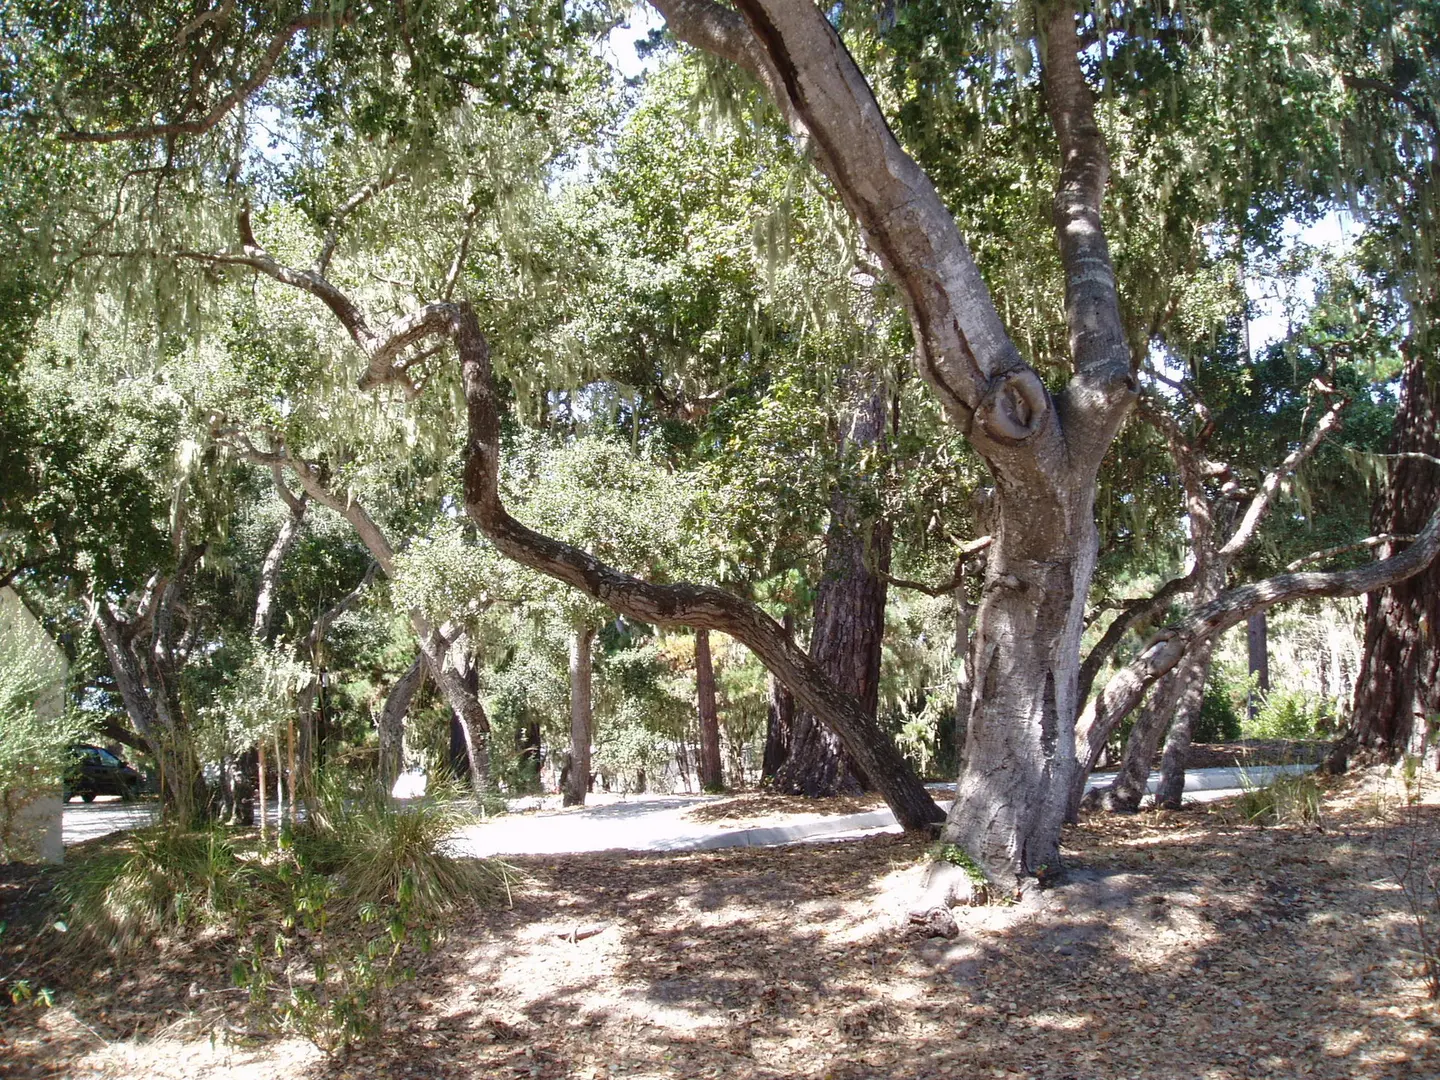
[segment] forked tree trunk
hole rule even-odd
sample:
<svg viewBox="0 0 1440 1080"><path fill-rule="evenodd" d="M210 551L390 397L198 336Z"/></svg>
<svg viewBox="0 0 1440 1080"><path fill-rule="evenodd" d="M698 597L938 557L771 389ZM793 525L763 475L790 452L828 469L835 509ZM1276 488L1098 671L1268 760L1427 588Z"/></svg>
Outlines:
<svg viewBox="0 0 1440 1080"><path fill-rule="evenodd" d="M1103 802L1107 809L1128 812L1137 811L1147 791L1154 758L1163 737L1168 733L1164 762L1179 763L1178 776L1168 777L1183 792L1184 766L1194 725L1203 703L1204 686L1208 676L1213 643L1207 640L1196 647L1152 688L1150 700L1139 716L1127 742L1120 770ZM1169 806L1157 790L1156 805ZM1165 788L1166 775L1162 765L1161 789Z"/></svg>
<svg viewBox="0 0 1440 1080"><path fill-rule="evenodd" d="M720 792L724 787L715 681L708 629L700 629L695 634L697 698L700 739L700 786L705 792Z"/></svg>
<svg viewBox="0 0 1440 1080"><path fill-rule="evenodd" d="M573 629L570 640L569 670L571 694L570 762L563 795L563 804L567 806L583 805L588 792L591 767L592 713L592 644L595 632L590 625Z"/></svg>
<svg viewBox="0 0 1440 1080"><path fill-rule="evenodd" d="M1192 743L1194 729L1203 708L1205 683L1208 677L1214 644L1213 639L1207 639L1195 648L1181 667L1186 675L1165 746L1155 798L1156 806L1177 811L1181 808L1185 783L1186 764Z"/></svg>
<svg viewBox="0 0 1440 1080"><path fill-rule="evenodd" d="M1439 560L1422 573L1367 599L1364 650L1356 685L1350 727L1342 744L1378 760L1393 762L1406 754L1419 754L1426 743L1426 728L1440 717L1440 564ZM1395 536L1415 535L1440 505L1440 465L1433 460L1400 457L1391 462L1390 480L1374 508L1375 531ZM1408 354L1390 452L1421 454L1440 459L1440 387L1426 369L1426 358L1413 348ZM1397 542L1381 548L1381 557L1406 545ZM1433 767L1440 768L1440 755L1426 755ZM1432 733L1427 742L1434 752L1438 738Z"/></svg>
<svg viewBox="0 0 1440 1080"><path fill-rule="evenodd" d="M810 655L836 686L854 697L869 718L876 717L892 531L886 522L865 519L858 494L841 483L832 495L830 524L827 530L824 575L817 589ZM784 762L776 771L774 786L777 791L814 797L859 793L871 787L866 775L822 718L802 709L793 717L791 742ZM861 392L843 446L854 452L874 447L883 437L886 412L883 392Z"/></svg>

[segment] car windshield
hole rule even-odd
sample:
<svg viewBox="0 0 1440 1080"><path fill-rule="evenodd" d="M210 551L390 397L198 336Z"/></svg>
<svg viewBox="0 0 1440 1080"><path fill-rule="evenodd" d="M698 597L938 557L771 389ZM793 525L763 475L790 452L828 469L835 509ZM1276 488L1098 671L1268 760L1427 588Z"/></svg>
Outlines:
<svg viewBox="0 0 1440 1080"><path fill-rule="evenodd" d="M107 751L101 749L96 751L95 756L99 759L100 763L109 766L120 766L122 763L113 755Z"/></svg>

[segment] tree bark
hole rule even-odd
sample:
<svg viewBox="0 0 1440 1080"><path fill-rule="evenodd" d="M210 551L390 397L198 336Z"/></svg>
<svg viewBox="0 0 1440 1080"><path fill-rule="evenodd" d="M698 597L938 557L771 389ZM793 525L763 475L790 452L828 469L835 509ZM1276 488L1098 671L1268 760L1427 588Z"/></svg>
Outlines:
<svg viewBox="0 0 1440 1080"><path fill-rule="evenodd" d="M871 721L876 718L892 531L884 521L865 520L858 493L841 480L832 495L823 578L817 591L810 655L834 685L855 698ZM793 718L792 735L785 761L776 771L774 787L779 792L817 797L861 793L870 787L863 771L822 718L802 708ZM857 375L852 398L856 404L840 450L850 457L876 447L883 437L887 406L883 392L866 387Z"/></svg>
<svg viewBox="0 0 1440 1080"><path fill-rule="evenodd" d="M588 792L591 767L592 712L592 644L595 632L591 626L573 628L570 640L569 671L571 695L570 766L563 794L563 804L567 806L583 806Z"/></svg>
<svg viewBox="0 0 1440 1080"><path fill-rule="evenodd" d="M762 761L761 780L772 782L788 755L793 736L793 728L795 713L795 702L793 694L785 684L771 673L767 681L767 720L766 739ZM786 638L793 638L794 628L794 614L786 610L783 616L782 625Z"/></svg>
<svg viewBox="0 0 1440 1080"><path fill-rule="evenodd" d="M1182 806L1186 765L1192 743L1193 730L1203 707L1205 684L1209 674L1214 639L1210 637L1197 645L1183 668L1185 674L1177 701L1175 714L1166 743L1161 765L1161 773L1155 796L1156 807L1177 810Z"/></svg>
<svg viewBox="0 0 1440 1080"><path fill-rule="evenodd" d="M1263 700L1270 687L1268 657L1268 623L1266 613L1261 610L1247 619L1247 640L1248 668L1252 683L1248 696L1247 711L1250 718L1254 719Z"/></svg>
<svg viewBox="0 0 1440 1080"><path fill-rule="evenodd" d="M379 752L377 773L380 788L387 796L391 794L401 772L404 729L404 722L412 701L422 681L425 669L423 655L417 654L415 660L391 688L385 699L378 725Z"/></svg>
<svg viewBox="0 0 1440 1080"><path fill-rule="evenodd" d="M278 587L281 564L299 535L306 508L307 497L303 493L297 497L286 488L279 465L272 465L273 479L277 492L289 511L262 563L252 629L253 637L268 642L270 635L274 597Z"/></svg>
<svg viewBox="0 0 1440 1080"><path fill-rule="evenodd" d="M972 659L970 641L970 631L973 612L967 593L964 577L966 560L962 557L956 564L956 585L954 593L956 606L954 644L956 688L953 729L954 751L957 764L963 755L969 724L973 686Z"/></svg>
<svg viewBox="0 0 1440 1080"><path fill-rule="evenodd" d="M724 788L715 682L708 629L699 629L695 634L697 699L700 740L700 782L702 790L713 793L721 792Z"/></svg>
<svg viewBox="0 0 1440 1080"><path fill-rule="evenodd" d="M1426 727L1440 717L1440 564L1438 560L1425 572L1369 597L1366 608L1364 650L1356 683L1350 727L1342 741L1345 749L1356 749L1368 757L1393 763L1406 754L1419 754L1426 741ZM1402 536L1411 534L1440 507L1440 411L1440 390L1420 351L1412 349L1407 354L1390 453L1425 455L1429 457L1398 457L1392 462L1389 483L1373 509L1376 531ZM1382 557L1404 544L1391 542L1380 549ZM1433 750L1437 742L1432 734L1428 743ZM1440 756L1436 756L1433 767L1440 768Z"/></svg>
<svg viewBox="0 0 1440 1080"><path fill-rule="evenodd" d="M1138 809L1146 793L1154 757L1167 730L1172 734L1167 746L1167 758L1181 761L1180 786L1183 791L1183 760L1188 748L1188 736L1203 699L1204 684L1209 670L1212 643L1207 639L1190 652L1180 663L1154 685L1147 707L1141 712L1126 744L1120 770L1104 798L1105 809L1130 813ZM1174 731L1184 728L1183 745L1175 738Z"/></svg>

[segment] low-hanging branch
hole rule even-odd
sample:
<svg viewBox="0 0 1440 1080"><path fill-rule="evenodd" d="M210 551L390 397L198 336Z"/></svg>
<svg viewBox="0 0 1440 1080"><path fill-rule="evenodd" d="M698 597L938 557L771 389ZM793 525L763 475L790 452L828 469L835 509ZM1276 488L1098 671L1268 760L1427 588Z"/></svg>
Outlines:
<svg viewBox="0 0 1440 1080"><path fill-rule="evenodd" d="M853 697L839 690L819 666L759 606L716 587L690 584L653 584L620 572L580 549L535 532L513 518L502 504L499 481L501 425L488 348L475 314L467 303L455 307L451 332L459 353L468 421L464 475L465 511L503 555L574 587L625 616L650 624L722 631L748 647L795 696L800 705L826 721L867 776L876 784L903 827L917 830L945 818L895 744Z"/></svg>
<svg viewBox="0 0 1440 1080"><path fill-rule="evenodd" d="M1288 572L1294 572L1307 565L1341 555L1360 550L1366 550L1388 544L1411 543L1418 538L1414 535L1405 535L1386 533L1380 533L1354 542L1334 546L1316 551L1291 562L1284 568Z"/></svg>

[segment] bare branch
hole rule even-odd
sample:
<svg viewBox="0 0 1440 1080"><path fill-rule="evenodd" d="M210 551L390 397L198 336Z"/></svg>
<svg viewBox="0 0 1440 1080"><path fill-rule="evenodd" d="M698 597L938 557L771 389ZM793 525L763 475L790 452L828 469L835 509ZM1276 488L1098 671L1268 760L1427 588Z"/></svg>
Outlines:
<svg viewBox="0 0 1440 1080"><path fill-rule="evenodd" d="M1087 700L1100 671L1132 627L1165 611L1174 599L1193 590L1198 583L1199 577L1193 569L1189 574L1169 581L1152 595L1123 602L1120 613L1107 628L1105 633L1081 663L1076 700L1082 702Z"/></svg>
<svg viewBox="0 0 1440 1080"><path fill-rule="evenodd" d="M1118 722L1138 704L1148 686L1175 666L1198 641L1221 633L1255 613L1281 603L1308 597L1348 597L1378 591L1425 570L1440 551L1440 507L1423 530L1403 552L1360 568L1326 572L1288 573L1228 590L1178 624L1155 635L1133 663L1117 672L1084 711L1077 726L1077 757L1082 763L1093 759Z"/></svg>
<svg viewBox="0 0 1440 1080"><path fill-rule="evenodd" d="M279 462L271 462L272 478L278 495L288 508L293 517L299 518L304 514L307 495L303 493L298 497L290 491L284 481L282 468Z"/></svg>
<svg viewBox="0 0 1440 1080"><path fill-rule="evenodd" d="M253 72L230 93L217 102L206 115L192 120L156 124L112 131L64 131L57 136L61 142L103 144L187 135L203 134L213 128L268 81L277 62L295 36L305 30L328 28L347 25L354 17L350 12L337 17L326 12L301 16L280 30L271 40Z"/></svg>
<svg viewBox="0 0 1440 1080"><path fill-rule="evenodd" d="M992 545L993 537L985 536L970 542L959 549L957 561L957 571L950 580L937 586L931 586L924 583L899 578L886 574L879 576L890 585L920 592L933 597L948 595L964 584L965 578L964 565L972 558L984 552Z"/></svg>
<svg viewBox="0 0 1440 1080"><path fill-rule="evenodd" d="M1114 270L1103 228L1102 207L1110 169L1107 147L1094 113L1094 101L1079 60L1074 7L1071 0L1054 0L1041 11L1044 34L1043 84L1050 117L1061 147L1061 168L1053 205L1054 227L1066 275L1065 304L1071 354L1078 373L1111 372L1116 379L1129 374L1133 362L1120 310Z"/></svg>
<svg viewBox="0 0 1440 1080"><path fill-rule="evenodd" d="M408 181L407 174L394 174L372 181L363 186L330 216L329 228L314 266L314 273L322 278L326 274L345 223L349 216L371 199L399 183Z"/></svg>
<svg viewBox="0 0 1440 1080"><path fill-rule="evenodd" d="M474 224L479 214L480 208L477 203L469 209L462 220L462 230L461 239L443 284L441 295L446 302L451 300L463 269L472 237Z"/></svg>
<svg viewBox="0 0 1440 1080"><path fill-rule="evenodd" d="M1333 401L1308 438L1265 477L1235 531L1219 552L1220 557L1228 560L1245 548L1254 537L1283 480L1295 472L1304 461L1310 457L1330 432L1340 427L1341 413L1348 403L1348 398L1340 397Z"/></svg>
<svg viewBox="0 0 1440 1080"><path fill-rule="evenodd" d="M1286 565L1286 572L1294 572L1306 565L1358 550L1372 549L1384 545L1413 542L1418 538L1414 535L1403 535L1387 533L1381 533L1350 543L1334 546L1311 553Z"/></svg>

